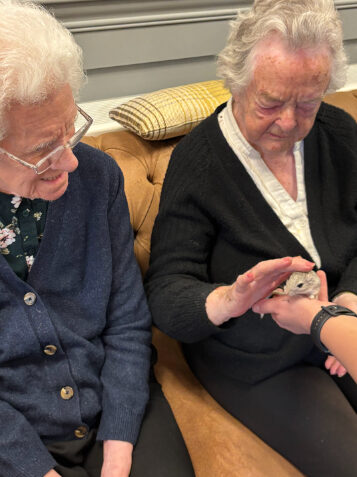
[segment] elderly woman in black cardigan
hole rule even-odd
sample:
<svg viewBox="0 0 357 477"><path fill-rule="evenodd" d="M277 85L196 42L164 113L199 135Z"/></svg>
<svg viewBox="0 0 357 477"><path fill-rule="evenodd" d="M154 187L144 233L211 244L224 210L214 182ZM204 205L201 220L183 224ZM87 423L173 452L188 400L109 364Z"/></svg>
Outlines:
<svg viewBox="0 0 357 477"><path fill-rule="evenodd" d="M262 318L250 308L267 296L294 271L305 272L315 267L326 270L330 300L357 311L357 130L355 121L343 111L322 102L323 95L342 86L345 78L346 61L343 49L341 24L332 0L256 0L251 10L239 14L232 27L228 42L218 59L218 70L233 94L231 99L181 141L173 153L163 187L159 214L153 231L151 261L146 286L154 322L165 332L182 341L185 354L193 371L210 393L231 413L309 476L355 476L357 472L356 438L357 434L357 387L340 363L317 348L310 336L293 334L278 327L268 314Z"/></svg>

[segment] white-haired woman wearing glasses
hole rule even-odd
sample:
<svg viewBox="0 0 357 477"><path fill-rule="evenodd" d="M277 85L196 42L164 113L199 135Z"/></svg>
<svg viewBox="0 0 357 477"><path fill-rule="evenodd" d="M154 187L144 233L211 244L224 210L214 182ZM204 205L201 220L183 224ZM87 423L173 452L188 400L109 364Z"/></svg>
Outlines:
<svg viewBox="0 0 357 477"><path fill-rule="evenodd" d="M154 321L163 331L182 341L185 354L193 371L210 393L230 412L310 477L357 476L357 386L334 356L327 356L307 334L297 336L278 327L269 314L262 318L250 308L267 296L293 272L308 272L315 265L326 272L329 288L329 299L334 301L334 313L347 313L336 306L344 305L357 313L357 130L355 121L343 111L323 103L322 96L344 85L346 67L341 24L332 0L255 0L253 8L243 11L233 23L227 45L218 57L218 71L231 91L231 99L181 141L173 153L164 182L159 213L152 236L151 264L147 277L147 292ZM258 309L272 311L279 298L262 305ZM314 333L318 344L319 325Z"/></svg>
<svg viewBox="0 0 357 477"><path fill-rule="evenodd" d="M69 32L41 7L24 2L0 0L0 349L0 475L8 477L30 476L35 477L101 477L192 476L192 466L170 409L153 377L149 378L150 365L151 319L145 299L139 271L134 257L132 236L121 171L113 160L104 154L79 142L90 126L92 119L77 106L74 99L84 79L81 52Z"/></svg>

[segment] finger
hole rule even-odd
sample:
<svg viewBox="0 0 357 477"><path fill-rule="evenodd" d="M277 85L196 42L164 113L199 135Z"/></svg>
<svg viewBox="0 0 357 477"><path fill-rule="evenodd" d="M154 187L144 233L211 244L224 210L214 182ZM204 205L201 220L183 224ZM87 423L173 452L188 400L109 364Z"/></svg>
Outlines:
<svg viewBox="0 0 357 477"><path fill-rule="evenodd" d="M310 271L314 268L315 264L314 262L305 259L299 256L300 257L294 257L290 266L290 267L286 270L291 272L298 271L303 272Z"/></svg>
<svg viewBox="0 0 357 477"><path fill-rule="evenodd" d="M342 365L340 364L337 370L337 373L338 377L343 377L347 372L346 368Z"/></svg>
<svg viewBox="0 0 357 477"><path fill-rule="evenodd" d="M285 295L279 295L268 299L265 298L258 301L252 306L253 311L257 313L272 314L273 312L276 316L277 309L277 305L278 305L280 301L287 301L288 297Z"/></svg>
<svg viewBox="0 0 357 477"><path fill-rule="evenodd" d="M253 281L264 280L275 281L277 286L278 285L287 278L294 271L309 271L314 267L314 263L299 257L283 257L283 258L267 260L257 263L254 267L243 274L241 280L248 284Z"/></svg>
<svg viewBox="0 0 357 477"><path fill-rule="evenodd" d="M328 288L326 275L324 271L320 270L316 272L320 280L321 285L320 286L320 290L318 298L323 301L328 300Z"/></svg>
<svg viewBox="0 0 357 477"><path fill-rule="evenodd" d="M331 375L336 375L339 367L339 363L338 362L334 362L330 368L330 370L329 370Z"/></svg>
<svg viewBox="0 0 357 477"><path fill-rule="evenodd" d="M327 370L331 370L330 369L334 363L335 361L335 360L334 356L330 355L329 355L326 360L325 363L325 367Z"/></svg>
<svg viewBox="0 0 357 477"><path fill-rule="evenodd" d="M335 375L339 373L338 372L341 365L342 366L339 362L334 356L330 356L328 359L327 357L326 364L328 360L329 362L329 366L326 366L327 370L328 368L331 375Z"/></svg>
<svg viewBox="0 0 357 477"><path fill-rule="evenodd" d="M308 261L300 257L286 257L282 258L263 261L258 263L255 267L253 267L252 271L256 277L260 275L276 275L277 278L281 273L287 273L295 271L308 271L312 269L314 265L313 262Z"/></svg>
<svg viewBox="0 0 357 477"><path fill-rule="evenodd" d="M248 285L254 281L254 276L251 271L248 271L243 274L238 276L234 284L234 287L235 291L238 291L242 292L250 286Z"/></svg>

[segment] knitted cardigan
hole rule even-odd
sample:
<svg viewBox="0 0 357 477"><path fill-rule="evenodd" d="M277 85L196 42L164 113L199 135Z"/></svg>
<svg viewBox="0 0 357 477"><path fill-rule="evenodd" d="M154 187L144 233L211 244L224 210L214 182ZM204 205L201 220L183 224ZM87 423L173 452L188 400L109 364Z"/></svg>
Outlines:
<svg viewBox="0 0 357 477"><path fill-rule="evenodd" d="M310 336L293 334L282 329L267 315L262 319L250 310L241 317L233 318L220 327L215 326L206 316L205 303L208 294L218 286L233 283L236 277L260 261L279 257L300 255L311 260L306 250L286 228L265 200L239 160L228 145L219 127L217 116L222 107L181 140L172 155L162 191L161 202L152 237L151 263L146 279L146 288L154 323L169 335L185 343L184 348L187 357L198 355L209 366L228 377L254 383L305 359L314 350ZM308 213L312 236L322 261L322 268L327 274L330 296L344 290L357 291L357 129L355 121L340 109L322 103L311 131L304 141L304 168Z"/></svg>
<svg viewBox="0 0 357 477"><path fill-rule="evenodd" d="M151 321L145 298L140 275L133 252L133 238L123 186L123 177L114 160L87 145L80 144L73 150L79 162L77 170L69 175L69 187L64 195L49 205L43 239L26 283L15 274L3 256L0 257L0 413L1 419L0 442L0 474L7 477L41 477L56 464L43 443L54 441L75 439L74 430L80 426L91 427L99 425L98 439L117 439L135 443L148 397L148 375L151 337L150 328ZM56 353L50 356L43 351L48 344L58 347ZM69 400L61 390L67 386L72 388L74 395Z"/></svg>

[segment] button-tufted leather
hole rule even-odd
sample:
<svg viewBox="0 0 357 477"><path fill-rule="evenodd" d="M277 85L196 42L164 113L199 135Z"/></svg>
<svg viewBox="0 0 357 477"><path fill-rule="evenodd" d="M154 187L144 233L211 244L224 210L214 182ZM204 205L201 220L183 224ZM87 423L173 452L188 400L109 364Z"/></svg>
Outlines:
<svg viewBox="0 0 357 477"><path fill-rule="evenodd" d="M124 174L125 180L124 185L130 214L131 222L135 234L134 251L143 275L146 271L149 263L151 233L154 221L158 211L162 185L172 150L178 142L180 138L151 142L143 139L128 131L117 131L119 132L108 133L95 137L85 137L82 141L109 154L116 160Z"/></svg>

